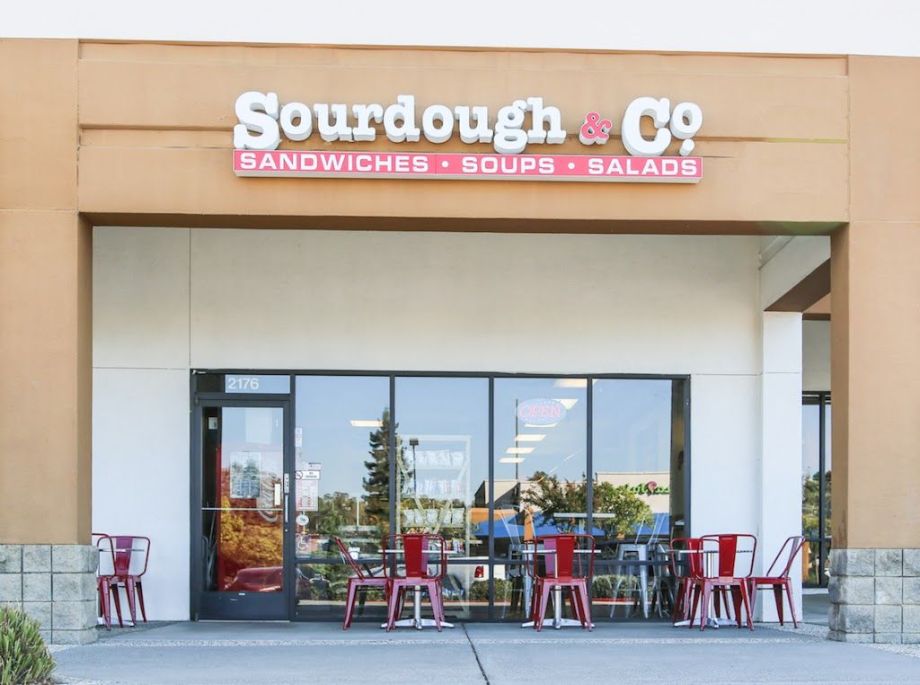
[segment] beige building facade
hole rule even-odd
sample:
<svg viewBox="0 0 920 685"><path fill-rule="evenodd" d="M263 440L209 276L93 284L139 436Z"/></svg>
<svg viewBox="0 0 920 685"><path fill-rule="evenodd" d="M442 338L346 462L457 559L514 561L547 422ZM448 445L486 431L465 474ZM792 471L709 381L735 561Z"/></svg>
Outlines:
<svg viewBox="0 0 920 685"><path fill-rule="evenodd" d="M919 105L920 61L912 58L678 54L471 49L361 48L20 39L0 41L0 61L11 66L0 80L0 447L0 601L29 604L56 641L91 640L95 621L94 478L94 350L111 339L93 338L94 226L99 250L141 228L154 240L181 228L193 263L195 246L234 235L242 252L258 250L260 238L279 245L309 231L306 241L349 240L364 233L394 260L421 245L427 250L515 255L516 241L538 233L547 256L596 252L589 241L610 239L691 241L695 235L739 248L765 236L830 236L830 259L757 305L751 292L751 320L769 330L782 314L800 315L831 293L830 328L834 460L831 636L840 640L920 641L920 523L915 494L920 486L920 268L920 207L916 200L920 139L907 127ZM400 93L413 93L421 108L433 103L486 105L493 112L515 98L537 94L560 108L567 137L551 154L585 155L577 134L588 111L620 115L631 100L645 94L698 103L705 117L692 154L703 159L703 178L692 184L330 178L243 178L232 173L234 102L243 91L277 92L283 101L389 103ZM752 464L797 443L770 444L771 436L782 434L781 420L771 409L771 350L765 336L756 352L763 405L749 427L758 447ZM305 143L284 139L281 150L465 153L471 148L455 137L442 144L427 142L322 142L315 135ZM438 367L447 370L545 371L537 357L515 364L484 350L481 364L448 355ZM356 368L409 368L412 358L384 350ZM278 363L275 368L345 368L331 351L319 365ZM656 320L654 297L623 326ZM204 355L184 367L241 368L237 358L216 364ZM610 371L580 367L573 347L559 372ZM693 429L699 464L710 430ZM587 359L606 344L601 333L584 344ZM615 126L606 154L626 154ZM665 372L693 375L696 370L675 362ZM701 354L708 343L690 335L685 343ZM634 243L635 254L648 248L652 265L658 246ZM768 501L771 474L757 481ZM188 506L188 491L178 487L175 501ZM147 346L158 332L125 346ZM704 482L711 471L695 470L692 479Z"/></svg>

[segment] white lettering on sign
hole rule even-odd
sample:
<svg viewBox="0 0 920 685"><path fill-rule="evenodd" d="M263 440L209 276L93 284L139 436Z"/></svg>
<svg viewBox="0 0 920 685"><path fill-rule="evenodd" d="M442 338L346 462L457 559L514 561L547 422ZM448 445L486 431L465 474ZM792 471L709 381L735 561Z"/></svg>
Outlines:
<svg viewBox="0 0 920 685"><path fill-rule="evenodd" d="M376 140L377 131L371 122L382 124L386 137L393 143L418 142L422 134L430 142L440 144L448 141L454 133L455 123L463 143L492 143L495 151L504 154L515 154L523 151L528 144L562 144L568 134L562 127L562 114L557 107L545 105L542 97L530 97L516 100L498 110L493 129L489 125L489 109L483 106L457 106L452 109L444 104L432 104L423 110L419 128L415 96L403 94L398 95L395 102L384 109L381 104L356 104L351 107L351 118L346 104L315 103L312 107L300 102L293 102L280 106L277 94L248 91L238 96L235 109L239 122L234 128L234 146L238 149L265 150L276 149L280 144L282 131L289 140L300 141L309 138L315 129L324 141L368 142ZM525 129L528 112L531 126Z"/></svg>
<svg viewBox="0 0 920 685"><path fill-rule="evenodd" d="M539 97L518 98L497 110L493 121L487 106L429 104L420 113L414 96L400 93L391 105L326 103L291 102L281 105L277 94L248 91L237 97L235 109L239 123L234 126L234 171L241 176L344 176L461 178L465 177L546 178L565 180L588 180L599 176L607 180L673 180L696 182L701 178L702 163L699 157L690 157L695 148L694 137L703 125L703 110L693 102L680 102L672 108L669 98L637 97L628 104L619 122L599 110L586 113L576 138L585 146L604 146L611 140L610 131L619 123L620 138L629 156L520 155L531 145L558 145L567 141L562 112ZM422 138L436 145L447 143L456 132L464 144L489 143L498 156L419 153L310 151L278 150L283 136L292 141L308 140L315 132L325 142L371 142L377 139L379 125L391 143L417 142ZM665 164L632 163L631 158L664 158ZM643 134L642 125L646 117L652 122L654 135ZM663 157L676 138L678 156Z"/></svg>

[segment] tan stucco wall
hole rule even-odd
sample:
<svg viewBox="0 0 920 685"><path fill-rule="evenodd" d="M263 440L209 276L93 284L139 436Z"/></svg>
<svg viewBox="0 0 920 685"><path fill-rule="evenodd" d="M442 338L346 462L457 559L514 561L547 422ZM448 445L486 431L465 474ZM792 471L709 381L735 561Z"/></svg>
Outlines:
<svg viewBox="0 0 920 685"><path fill-rule="evenodd" d="M80 46L80 209L110 224L124 219L123 214L151 214L148 224L208 225L202 215L218 216L217 226L285 225L308 227L543 230L619 232L784 232L796 229L795 222L844 221L847 217L847 82L845 58L819 58L495 51L107 44L87 42ZM630 100L644 93L697 102L704 111L704 128L696 138L705 166L705 180L697 186L659 186L643 184L410 181L318 179L237 179L230 171L235 98L251 89L277 91L282 101L365 103L391 103L400 92L416 95L418 112L431 103L488 105L492 114L515 98L538 95L561 107L568 140L564 145L533 147L541 152L586 154L576 135L586 112L596 109L618 121ZM385 149L493 152L489 145L463 145L457 137L439 147L425 141L394 146L381 136L373 143L325 144L315 134L307 142L282 144L303 149ZM623 153L617 140L603 150L608 154Z"/></svg>
<svg viewBox="0 0 920 685"><path fill-rule="evenodd" d="M857 548L920 547L920 506L916 503L920 485L920 265L920 207L916 200L920 138L905 133L902 122L920 107L920 60L852 57L850 61L851 135L851 224L832 237L832 295L831 306L833 421L833 534L835 546Z"/></svg>
<svg viewBox="0 0 920 685"><path fill-rule="evenodd" d="M0 63L18 67L4 70L0 83L0 328L0 482L0 542L89 542L91 491L91 227L77 213L77 41L0 41Z"/></svg>

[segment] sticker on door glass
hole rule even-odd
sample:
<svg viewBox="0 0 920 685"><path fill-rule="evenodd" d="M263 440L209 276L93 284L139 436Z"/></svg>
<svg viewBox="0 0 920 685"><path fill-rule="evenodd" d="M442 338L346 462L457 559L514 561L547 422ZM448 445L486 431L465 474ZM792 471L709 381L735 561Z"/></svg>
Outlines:
<svg viewBox="0 0 920 685"><path fill-rule="evenodd" d="M260 497L262 467L261 469L262 456L261 452L245 451L239 451L230 453L230 497L236 499L253 499Z"/></svg>

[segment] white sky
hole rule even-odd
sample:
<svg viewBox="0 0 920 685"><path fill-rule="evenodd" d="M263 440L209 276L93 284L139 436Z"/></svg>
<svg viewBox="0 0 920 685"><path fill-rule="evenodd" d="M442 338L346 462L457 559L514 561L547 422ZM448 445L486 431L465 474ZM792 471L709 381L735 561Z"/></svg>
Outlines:
<svg viewBox="0 0 920 685"><path fill-rule="evenodd" d="M67 37L187 41L267 42L337 44L461 46L674 51L807 53L812 54L866 54L920 56L920 0L656 0L608 1L514 0L504 3L493 0L461 0L454 2L431 0L219 0L158 0L154 3L139 3L128 0L6 0L0 13L0 37Z"/></svg>

